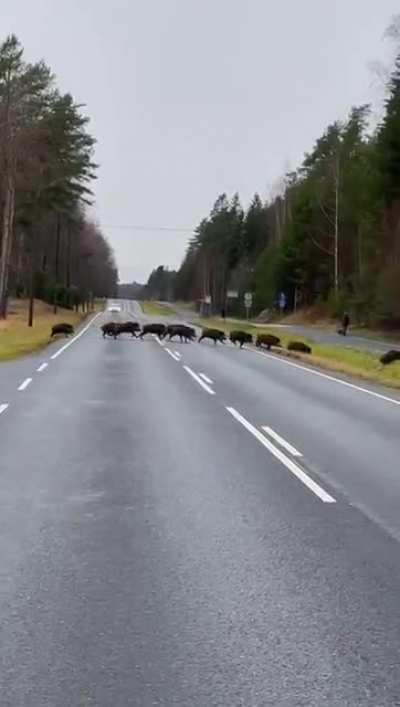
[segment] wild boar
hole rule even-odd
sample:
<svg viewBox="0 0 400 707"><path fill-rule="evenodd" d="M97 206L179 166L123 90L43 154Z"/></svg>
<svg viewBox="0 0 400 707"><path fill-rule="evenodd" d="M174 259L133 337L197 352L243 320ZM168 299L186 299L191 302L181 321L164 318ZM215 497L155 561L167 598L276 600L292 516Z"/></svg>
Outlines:
<svg viewBox="0 0 400 707"><path fill-rule="evenodd" d="M136 338L137 332L140 332L140 327L139 323L130 321L128 321L117 325L118 327L118 336L119 334L128 333L132 335L132 337Z"/></svg>
<svg viewBox="0 0 400 707"><path fill-rule="evenodd" d="M153 323L149 324L145 324L139 336L142 340L145 334L156 334L159 338L163 338L166 334L166 329L167 329L165 325L160 323Z"/></svg>
<svg viewBox="0 0 400 707"><path fill-rule="evenodd" d="M235 344L238 343L240 344L240 348L242 348L245 343L252 343L253 339L252 335L247 332L240 330L235 330L230 333L230 337L231 342Z"/></svg>
<svg viewBox="0 0 400 707"><path fill-rule="evenodd" d="M73 334L74 334L74 328L71 324L67 323L61 323L54 325L52 328L51 334L51 338L55 336L60 334L64 334L66 338L67 337Z"/></svg>
<svg viewBox="0 0 400 707"><path fill-rule="evenodd" d="M382 364L387 365L397 360L400 360L400 351L396 350L389 350L389 351L381 356L380 361Z"/></svg>
<svg viewBox="0 0 400 707"><path fill-rule="evenodd" d="M196 338L196 333L194 328L184 325L169 325L167 328L166 333L169 337L169 340L172 340L175 336L179 336L181 342L185 341L186 342L191 341Z"/></svg>
<svg viewBox="0 0 400 707"><path fill-rule="evenodd" d="M257 336L256 345L258 347L264 347L270 350L272 346L280 347L281 345L279 338L271 334L260 334Z"/></svg>
<svg viewBox="0 0 400 707"><path fill-rule="evenodd" d="M216 345L218 341L225 344L226 338L225 333L221 330L216 329L212 328L204 328L199 339L199 343L204 339L209 339L213 340L215 345Z"/></svg>
<svg viewBox="0 0 400 707"><path fill-rule="evenodd" d="M310 346L301 341L290 341L288 344L287 349L290 351L300 352L302 353L311 354L312 350Z"/></svg>
<svg viewBox="0 0 400 707"><path fill-rule="evenodd" d="M116 340L119 332L118 330L119 324L114 322L108 322L101 327L101 329L103 333L103 339L107 336L112 337Z"/></svg>

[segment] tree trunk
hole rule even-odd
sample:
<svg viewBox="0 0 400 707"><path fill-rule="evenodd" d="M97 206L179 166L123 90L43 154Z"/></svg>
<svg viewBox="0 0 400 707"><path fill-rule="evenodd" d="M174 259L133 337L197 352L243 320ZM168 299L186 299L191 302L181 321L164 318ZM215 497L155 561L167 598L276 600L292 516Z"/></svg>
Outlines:
<svg viewBox="0 0 400 707"><path fill-rule="evenodd" d="M71 226L72 225L68 224L67 229L67 251L66 274L66 287L69 289L71 285Z"/></svg>
<svg viewBox="0 0 400 707"><path fill-rule="evenodd" d="M7 291L8 283L9 266L11 250L14 214L14 208L15 190L13 177L9 174L6 179L5 202L3 212L2 235L0 257L0 318L6 319L7 309L7 299L8 295Z"/></svg>
<svg viewBox="0 0 400 707"><path fill-rule="evenodd" d="M57 314L58 309L57 302L57 290L56 290L58 282L59 268L60 245L61 227L61 217L59 213L57 215L56 238L55 258L54 267L54 275L55 283L53 309L54 314Z"/></svg>
<svg viewBox="0 0 400 707"><path fill-rule="evenodd" d="M29 286L29 307L28 326L31 327L33 326L34 308L34 256L32 252L31 261L30 281Z"/></svg>

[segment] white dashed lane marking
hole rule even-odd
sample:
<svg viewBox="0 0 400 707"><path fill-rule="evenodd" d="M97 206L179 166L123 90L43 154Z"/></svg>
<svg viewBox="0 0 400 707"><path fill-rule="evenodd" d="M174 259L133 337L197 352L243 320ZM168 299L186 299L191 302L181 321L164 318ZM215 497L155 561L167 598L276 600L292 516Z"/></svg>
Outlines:
<svg viewBox="0 0 400 707"><path fill-rule="evenodd" d="M302 457L302 454L292 445L283 438L271 428L267 426L263 426L262 428L264 432L277 442L293 456L296 457Z"/></svg>
<svg viewBox="0 0 400 707"><path fill-rule="evenodd" d="M32 380L32 378L28 378L24 380L18 388L18 391L23 391L31 384Z"/></svg>
<svg viewBox="0 0 400 707"><path fill-rule="evenodd" d="M277 459L313 493L324 503L336 503L336 500L329 494L318 484L306 474L303 469L268 440L264 435L236 410L231 407L226 407L226 410L246 429Z"/></svg>
<svg viewBox="0 0 400 707"><path fill-rule="evenodd" d="M183 366L184 369L207 393L211 395L215 395L215 392L191 369L187 366Z"/></svg>

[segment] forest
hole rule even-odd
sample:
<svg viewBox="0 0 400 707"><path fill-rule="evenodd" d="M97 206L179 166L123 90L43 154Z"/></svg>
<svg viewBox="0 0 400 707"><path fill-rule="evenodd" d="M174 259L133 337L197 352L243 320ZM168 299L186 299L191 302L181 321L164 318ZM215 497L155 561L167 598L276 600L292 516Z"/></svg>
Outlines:
<svg viewBox="0 0 400 707"><path fill-rule="evenodd" d="M287 310L323 303L330 316L337 317L346 309L352 312L353 318L368 325L400 325L400 52L386 80L386 97L379 124L372 126L370 105L354 106L346 118L327 126L297 170L285 176L280 193L266 203L256 193L247 209L243 210L238 193L230 197L223 193L218 197L210 213L201 221L189 243L185 257L177 273L159 267L152 273L147 286L147 295L158 297L161 292L177 300L200 302L211 298L211 310L218 313L227 305L229 291L239 293L239 298L229 301L230 311L243 312L243 294L247 291L253 293L253 313L276 308L278 293L284 292Z"/></svg>
<svg viewBox="0 0 400 707"><path fill-rule="evenodd" d="M0 318L6 318L9 296L29 298L31 303L29 321L32 325L34 297L42 299L57 307L85 307L95 297L112 295L116 290L118 276L112 249L99 228L87 215L87 208L94 201L90 185L96 177L97 166L93 158L95 141L88 131L88 118L70 94L59 92L53 73L44 62L30 63L25 61L23 48L16 37L11 35L0 46L0 196L1 210L0 233Z"/></svg>

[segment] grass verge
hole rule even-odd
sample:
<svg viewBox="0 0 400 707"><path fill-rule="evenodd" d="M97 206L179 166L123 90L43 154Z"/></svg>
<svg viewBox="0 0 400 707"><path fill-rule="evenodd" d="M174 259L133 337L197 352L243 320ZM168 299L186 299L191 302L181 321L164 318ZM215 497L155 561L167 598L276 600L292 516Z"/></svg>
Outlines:
<svg viewBox="0 0 400 707"><path fill-rule="evenodd" d="M155 316L159 315L160 316L170 316L173 314L173 310L169 306L153 301L143 301L139 303L143 310L145 314Z"/></svg>
<svg viewBox="0 0 400 707"><path fill-rule="evenodd" d="M395 362L387 366L381 365L378 354L342 346L321 344L307 337L301 337L291 333L284 333L282 329L271 326L255 327L244 322L240 324L225 322L221 318L198 319L194 324L200 326L221 328L228 333L233 330L238 329L251 333L254 337L261 333L268 333L273 334L280 338L283 349L275 349L274 352L287 356L318 367L365 379L380 384L400 388L400 362ZM290 340L301 340L312 348L312 355L289 352L285 350Z"/></svg>
<svg viewBox="0 0 400 707"><path fill-rule="evenodd" d="M12 359L41 349L50 342L51 329L54 324L64 322L77 325L85 318L85 314L59 308L58 313L54 316L52 307L40 301L35 301L34 327L27 326L29 303L25 300L15 300L10 303L7 321L0 321L0 361Z"/></svg>

